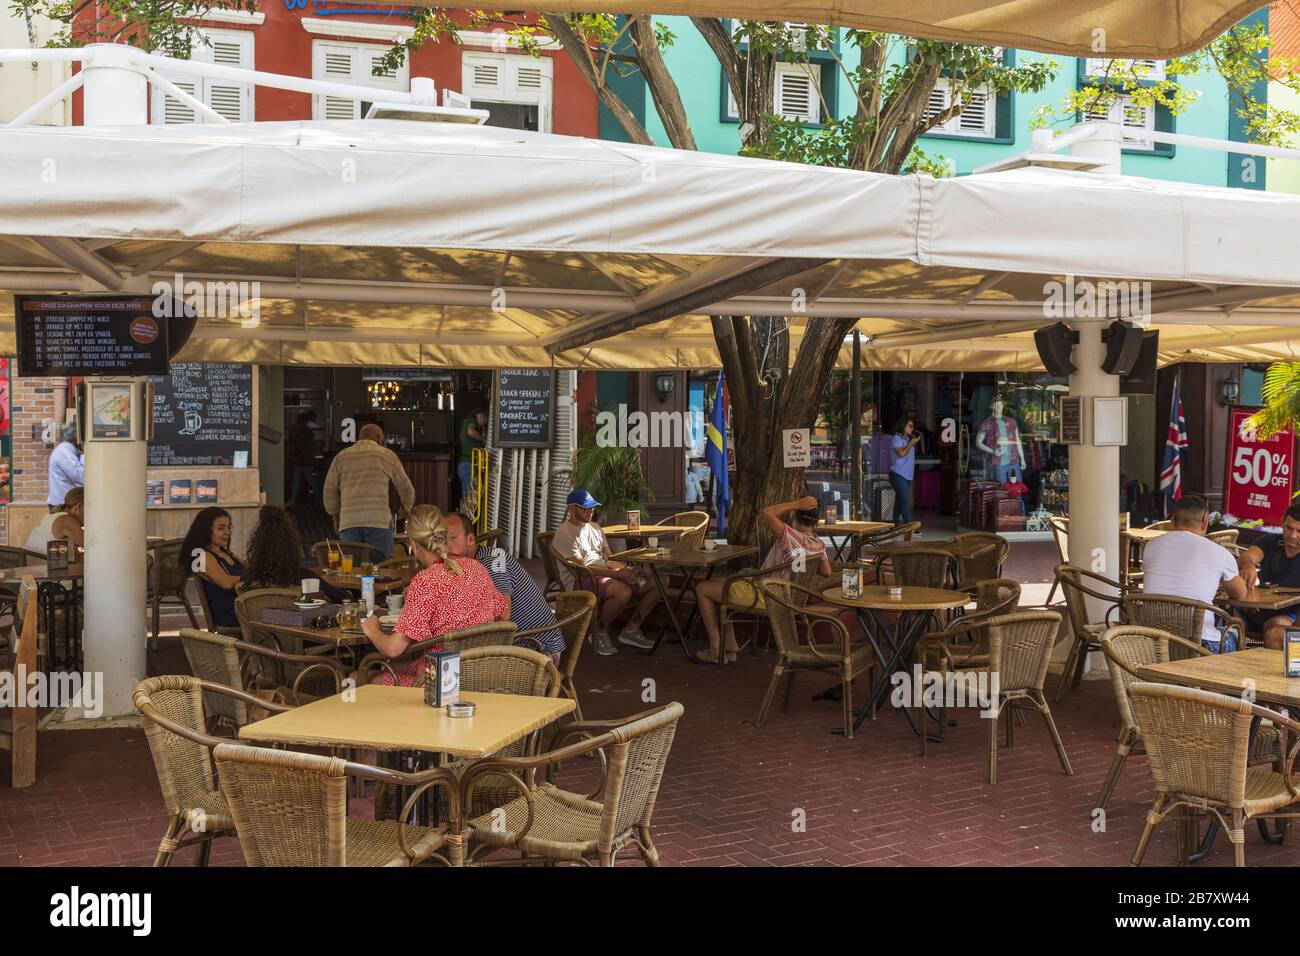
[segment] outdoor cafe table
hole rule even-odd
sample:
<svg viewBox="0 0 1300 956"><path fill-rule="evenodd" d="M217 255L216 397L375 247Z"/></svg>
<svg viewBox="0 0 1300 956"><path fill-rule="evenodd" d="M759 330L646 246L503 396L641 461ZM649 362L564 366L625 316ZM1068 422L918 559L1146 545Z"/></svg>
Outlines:
<svg viewBox="0 0 1300 956"><path fill-rule="evenodd" d="M1194 687L1238 698L1248 687L1260 703L1286 709L1293 714L1300 709L1300 678L1288 678L1284 672L1283 651L1257 647L1235 652L1193 657L1175 661L1145 665L1139 668L1138 674L1145 681ZM1188 862L1194 862L1206 856L1219 829L1217 820L1213 820L1197 851L1188 857ZM1269 833L1266 820L1259 820L1260 834L1270 843L1281 843L1282 836ZM1252 737L1260 720L1255 717L1251 727Z"/></svg>
<svg viewBox="0 0 1300 956"><path fill-rule="evenodd" d="M1227 598L1221 591L1219 596L1221 600L1233 606L1255 610L1276 611L1292 607L1300 603L1300 589L1292 588L1264 588L1258 587L1248 592L1247 597L1240 599Z"/></svg>
<svg viewBox="0 0 1300 956"><path fill-rule="evenodd" d="M759 554L757 546L719 545L707 551L702 545L684 544L678 543L667 549L667 555L660 555L656 549L639 549L618 554L617 559L626 563L647 566L668 615L668 622L660 631L652 648L647 653L654 653L662 642L669 627L673 628L687 658L695 663L697 659L691 649L686 637L698 613L699 603L695 593L697 575L704 571L704 580L708 580L719 566ZM676 600L671 600L660 574L660 569L679 570L684 579ZM685 625L679 620L678 611L687 593L692 594L694 606Z"/></svg>
<svg viewBox="0 0 1300 956"><path fill-rule="evenodd" d="M390 567L375 571L375 590L377 594L403 590L420 569L396 567ZM357 573L347 573L332 571L327 568L313 567L308 573L339 589L358 592L362 589L361 575Z"/></svg>
<svg viewBox="0 0 1300 956"><path fill-rule="evenodd" d="M82 664L81 641L81 584L84 573L84 564L70 564L67 570L50 571L46 562L40 562L20 567L0 569L0 585L19 586L24 577L31 577L37 584L38 603L45 621L52 621L57 607L64 607L64 655L56 655L56 645L51 631L48 655L48 667L80 669ZM66 582L70 587L62 587Z"/></svg>
<svg viewBox="0 0 1300 956"><path fill-rule="evenodd" d="M816 532L819 537L827 537L835 551L834 560L843 560L842 554L845 547L862 535L882 533L895 527L891 522L857 520L836 520L833 524L822 520L817 525Z"/></svg>
<svg viewBox="0 0 1300 956"><path fill-rule="evenodd" d="M367 684L356 688L352 695L346 693L324 698L246 725L239 730L240 739L263 744L368 749L398 754L399 764L405 757L418 767L426 755L472 758L485 758L571 712L576 705L572 699L482 692L461 692L460 698L477 704L474 717L451 718L445 709L425 705L423 688ZM453 830L463 829L463 821L453 821ZM398 807L406 802L399 792Z"/></svg>
<svg viewBox="0 0 1300 956"><path fill-rule="evenodd" d="M964 592L946 589L921 587L902 587L900 596L891 598L889 586L869 585L862 588L858 598L845 597L841 587L827 588L821 595L830 604L855 609L866 637L882 666L882 672L854 719L854 729L858 728L889 690L893 673L909 667L915 645L926 629L936 611L958 609L970 602L970 596ZM883 612L895 612L900 616L893 629L887 628L878 617ZM909 708L901 708L916 734L922 732ZM887 641L890 653L885 653L883 645ZM843 733L845 728L837 728L834 732Z"/></svg>
<svg viewBox="0 0 1300 956"><path fill-rule="evenodd" d="M631 530L627 524L614 524L602 526L602 530L607 538L626 539L642 539L650 537L661 537L670 538L692 531L696 530L696 526L667 525L640 525L637 530Z"/></svg>

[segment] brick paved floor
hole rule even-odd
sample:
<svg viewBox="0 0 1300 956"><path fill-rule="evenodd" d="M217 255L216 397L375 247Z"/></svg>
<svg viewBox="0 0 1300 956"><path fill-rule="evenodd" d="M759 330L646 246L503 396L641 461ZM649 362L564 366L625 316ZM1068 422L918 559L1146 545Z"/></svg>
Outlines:
<svg viewBox="0 0 1300 956"><path fill-rule="evenodd" d="M1124 865L1130 856L1153 792L1145 757L1131 758L1101 832L1094 832L1091 809L1114 752L1118 719L1107 681L1088 681L1054 710L1075 774L1063 775L1041 721L1031 714L1029 727L1017 728L1014 748L999 752L999 783L986 783L986 724L966 714L944 743L932 745L925 761L902 714L886 709L851 741L827 733L838 721L838 705L809 699L829 681L805 675L797 684L789 713L775 712L761 730L752 724L770 674L771 660L746 654L734 667L696 666L685 661L679 647L665 644L656 655L584 656L577 677L585 713L596 719L644 710L643 689L650 679L658 702L677 700L686 705L655 815L655 838L667 865L925 864L930 865ZM149 753L138 729L41 733L37 785L18 792L8 786L7 769L0 769L0 866L150 864L165 820ZM1010 569L1033 581L1054 563L1047 546L1016 545ZM1247 860L1252 865L1295 865L1297 848L1266 846L1254 829L1247 832ZM1148 865L1168 865L1175 858L1171 826L1158 829L1147 856ZM182 671L185 663L176 639L164 638L150 669ZM243 860L235 840L220 840L213 851L213 865L240 865ZM1202 866L1231 865L1230 850L1223 836ZM797 815L807 821L801 833L792 827Z"/></svg>

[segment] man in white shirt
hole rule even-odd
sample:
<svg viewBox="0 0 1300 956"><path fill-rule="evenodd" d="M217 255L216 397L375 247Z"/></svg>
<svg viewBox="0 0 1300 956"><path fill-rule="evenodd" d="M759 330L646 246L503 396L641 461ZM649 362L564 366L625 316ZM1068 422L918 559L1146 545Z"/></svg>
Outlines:
<svg viewBox="0 0 1300 956"><path fill-rule="evenodd" d="M1221 584L1230 599L1240 599L1246 596L1248 587L1239 570L1236 558L1226 549L1205 537L1209 518L1208 501L1199 495L1187 495L1178 500L1173 511L1173 530L1147 543L1143 556L1143 592L1154 595L1165 594L1212 604ZM1207 613L1204 617L1202 643L1216 651L1221 638L1213 616Z"/></svg>
<svg viewBox="0 0 1300 956"><path fill-rule="evenodd" d="M658 595L632 567L614 560L603 530L593 520L595 510L600 504L584 489L576 489L568 495L566 519L557 530L551 546L560 558L577 560L594 571L600 603L601 630L595 637L597 653L607 657L618 653L610 638L616 636L620 643L647 651L655 644L640 631L640 624L658 600ZM575 574L561 562L558 569L565 588L584 587L583 583L575 580ZM615 624L634 596L640 596L635 609L626 627L615 630Z"/></svg>
<svg viewBox="0 0 1300 956"><path fill-rule="evenodd" d="M63 505L67 492L75 487L84 486L84 456L79 452L75 443L77 438L77 429L75 425L65 425L62 430L61 440L51 454L48 464L47 504L53 513Z"/></svg>

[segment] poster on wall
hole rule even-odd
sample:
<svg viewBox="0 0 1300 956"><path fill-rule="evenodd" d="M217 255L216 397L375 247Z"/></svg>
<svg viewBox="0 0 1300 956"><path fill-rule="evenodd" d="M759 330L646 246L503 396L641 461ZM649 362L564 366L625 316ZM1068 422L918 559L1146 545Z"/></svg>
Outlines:
<svg viewBox="0 0 1300 956"><path fill-rule="evenodd" d="M0 504L8 504L12 499L12 468L11 464L12 448L10 381L10 359L0 357Z"/></svg>
<svg viewBox="0 0 1300 956"><path fill-rule="evenodd" d="M1241 520L1261 520L1266 526L1279 526L1291 499L1295 451L1295 434L1291 428L1279 431L1267 439L1262 439L1245 425L1247 421L1259 408L1234 405L1229 411L1228 446L1225 462L1224 498L1223 511Z"/></svg>

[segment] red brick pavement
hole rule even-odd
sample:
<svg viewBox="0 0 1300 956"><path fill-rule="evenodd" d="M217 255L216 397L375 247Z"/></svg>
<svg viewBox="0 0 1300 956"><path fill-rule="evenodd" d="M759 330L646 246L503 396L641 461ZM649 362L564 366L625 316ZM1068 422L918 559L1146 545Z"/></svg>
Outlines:
<svg viewBox="0 0 1300 956"><path fill-rule="evenodd" d="M752 724L770 675L771 659L745 654L738 664L725 667L691 665L676 645L664 645L655 656L629 652L610 659L584 656L577 676L585 715L598 719L646 710L650 686L657 702L680 701L686 705L655 815L654 836L666 865L1011 865L1082 866L1127 864L1153 792L1145 757L1131 757L1101 832L1094 831L1091 809L1114 752L1118 720L1108 681L1088 681L1054 710L1075 774L1063 775L1042 722L1031 714L1028 727L1017 728L1014 748L1000 751L998 784L986 783L987 734L985 722L968 713L924 761L903 715L887 708L850 741L827 732L838 723L839 705L810 699L830 681L807 675L799 678L788 714L776 710L761 730ZM7 769L0 769L0 866L150 864L166 820L144 737L138 729L41 733L37 785L17 792L8 786ZM1253 828L1247 832L1247 862L1253 865L1295 865L1296 848L1265 845ZM1160 827L1147 854L1147 865L1170 865L1174 858L1173 829ZM158 670L182 670L185 662L175 639L165 638L150 662ZM236 840L216 841L213 865L242 864ZM1200 867L1232 864L1224 837Z"/></svg>

